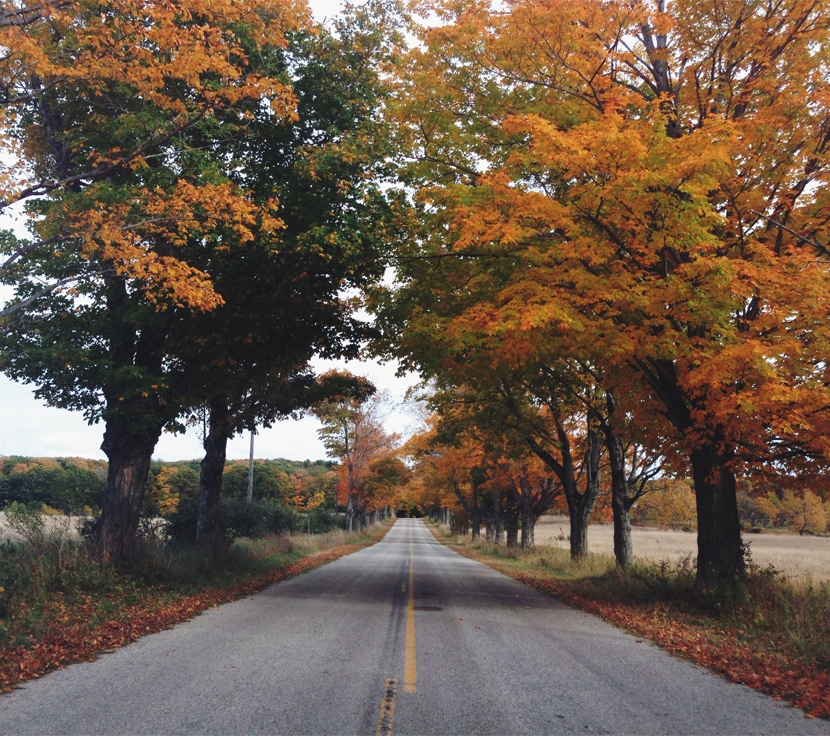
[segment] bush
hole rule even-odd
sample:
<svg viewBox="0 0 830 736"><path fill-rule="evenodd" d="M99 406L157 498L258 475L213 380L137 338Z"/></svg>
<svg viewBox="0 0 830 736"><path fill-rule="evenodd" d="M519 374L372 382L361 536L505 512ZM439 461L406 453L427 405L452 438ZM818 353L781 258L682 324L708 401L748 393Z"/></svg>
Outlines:
<svg viewBox="0 0 830 736"><path fill-rule="evenodd" d="M311 534L323 534L331 531L345 528L345 516L322 509L315 509L309 512L301 525L302 527L301 531L305 531Z"/></svg>
<svg viewBox="0 0 830 736"><path fill-rule="evenodd" d="M255 501L250 504L244 499L231 498L221 500L219 508L219 534L230 541L241 537L256 538L293 531L297 525L297 517L294 512L282 505L271 501ZM166 532L172 543L179 544L195 544L198 509L198 498L191 498L179 504L177 511L168 518Z"/></svg>

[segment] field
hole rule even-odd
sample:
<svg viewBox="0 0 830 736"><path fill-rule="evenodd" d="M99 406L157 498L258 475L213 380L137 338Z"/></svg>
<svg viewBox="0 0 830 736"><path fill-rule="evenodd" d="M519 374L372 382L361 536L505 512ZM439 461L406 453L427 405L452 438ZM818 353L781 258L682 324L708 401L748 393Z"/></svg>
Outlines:
<svg viewBox="0 0 830 736"><path fill-rule="evenodd" d="M744 541L749 543L753 562L762 567L771 566L791 577L809 577L815 580L830 580L830 537L820 537L775 530L766 530L759 534L744 534ZM652 561L666 560L676 562L687 556L696 556L696 533L634 526L632 530L635 557ZM535 531L535 543L568 548L569 520L563 516L543 516L537 524ZM609 524L592 524L589 528L589 551L613 555L613 526Z"/></svg>
<svg viewBox="0 0 830 736"><path fill-rule="evenodd" d="M45 533L62 532L69 532L78 533L81 525L87 517L77 516L69 517L61 515L52 516L43 514L44 528ZM20 541L21 535L17 533L8 526L5 512L0 511L0 543L7 541Z"/></svg>

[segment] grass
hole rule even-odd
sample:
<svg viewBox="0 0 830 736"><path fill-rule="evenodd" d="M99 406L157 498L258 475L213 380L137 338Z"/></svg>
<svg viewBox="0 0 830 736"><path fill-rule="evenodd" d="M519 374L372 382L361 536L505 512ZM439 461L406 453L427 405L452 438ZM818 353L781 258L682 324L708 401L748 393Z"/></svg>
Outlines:
<svg viewBox="0 0 830 736"><path fill-rule="evenodd" d="M317 535L294 534L258 539L240 539L224 549L212 552L168 545L158 539L144 538L138 559L127 568L103 562L92 546L61 528L47 532L33 519L22 519L24 542L0 544L0 691L72 661L94 657L100 652L133 640L144 633L158 631L214 605L258 590L276 581L314 567L377 541L389 529L389 522L356 535L338 531Z"/></svg>
<svg viewBox="0 0 830 736"><path fill-rule="evenodd" d="M542 546L528 552L450 535L446 528L430 522L434 534L447 545L532 586L599 615L620 626L652 639L663 647L736 680L767 691L796 704L815 715L830 716L830 584L813 582L787 578L770 568L759 568L750 564L746 579L735 585L704 587L697 582L691 557L674 564L637 562L624 572L616 568L613 556L592 554L582 561L572 562L566 549Z"/></svg>

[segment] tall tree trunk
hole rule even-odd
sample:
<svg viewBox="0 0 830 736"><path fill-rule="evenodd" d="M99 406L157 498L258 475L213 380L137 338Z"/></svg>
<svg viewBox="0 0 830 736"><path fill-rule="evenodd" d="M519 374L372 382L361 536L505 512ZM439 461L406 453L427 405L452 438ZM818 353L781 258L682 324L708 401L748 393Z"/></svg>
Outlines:
<svg viewBox="0 0 830 736"><path fill-rule="evenodd" d="M459 502L470 517L471 521L471 530L472 540L477 540L480 536L480 530L482 514L479 504L479 493L476 488L475 484L472 484L472 504L466 501L459 485L456 481L452 481L452 486L455 494Z"/></svg>
<svg viewBox="0 0 830 736"><path fill-rule="evenodd" d="M481 516L480 510L476 509L470 514L471 518L471 536L472 542L480 538Z"/></svg>
<svg viewBox="0 0 830 736"><path fill-rule="evenodd" d="M216 543L219 527L219 511L227 444L230 434L229 413L226 401L221 398L216 398L211 401L208 433L204 440L205 455L201 463L199 502L196 533L196 545L203 548L211 548Z"/></svg>
<svg viewBox="0 0 830 736"><path fill-rule="evenodd" d="M525 551L532 550L535 546L535 524L537 520L534 512L523 510L522 516L521 537L521 548Z"/></svg>
<svg viewBox="0 0 830 736"><path fill-rule="evenodd" d="M727 459L720 455L714 447L709 446L694 450L691 455L697 511L698 529L698 578L706 583L741 578L745 572L744 550L742 544L736 494L735 476L727 466Z"/></svg>
<svg viewBox="0 0 830 736"><path fill-rule="evenodd" d="M503 518L501 510L501 493L497 490L494 494L493 506L494 526L494 543L501 546L504 542L504 529Z"/></svg>
<svg viewBox="0 0 830 736"><path fill-rule="evenodd" d="M514 548L518 546L519 532L519 517L516 515L511 515L506 518L505 524L506 536L506 546L509 548Z"/></svg>
<svg viewBox="0 0 830 736"><path fill-rule="evenodd" d="M109 460L106 490L102 507L100 539L104 558L118 562L128 562L134 559L138 551L137 532L144 493L153 451L161 434L161 427L141 432L130 431L124 422L117 417L108 419L101 448Z"/></svg>
<svg viewBox="0 0 830 736"><path fill-rule="evenodd" d="M346 529L349 533L355 530L355 520L356 508L358 503L357 494L355 490L354 468L352 460L349 458L347 467L348 473L348 494L346 510Z"/></svg>
<svg viewBox="0 0 830 736"><path fill-rule="evenodd" d="M708 442L692 451L690 457L694 477L698 525L698 579L704 582L735 580L744 577L745 567L737 503L735 478L728 466L729 454L717 449L722 443L724 432L717 426L706 426ZM675 365L669 361L652 360L648 363L638 362L638 366L666 408L666 416L679 431L686 436L694 427L693 415L694 401L689 400L680 386Z"/></svg>
<svg viewBox="0 0 830 736"><path fill-rule="evenodd" d="M585 492L580 493L576 479L570 441L566 430L559 417L555 417L555 421L562 459L561 463L542 447L531 434L526 439L531 449L558 477L567 502L570 524L570 555L572 560L584 558L588 553L587 529L595 505L599 490L600 447L595 433L593 411L588 414L587 450L585 461L587 465Z"/></svg>
<svg viewBox="0 0 830 736"><path fill-rule="evenodd" d="M490 513L484 514L485 534L485 540L488 542L494 542L494 537L495 527L494 522Z"/></svg>
<svg viewBox="0 0 830 736"><path fill-rule="evenodd" d="M579 493L571 462L566 463L566 468L569 472L564 477L560 476L569 511L570 523L570 555L573 560L582 559L588 555L588 528L599 491L600 475L600 454L601 450L596 433L591 426L589 416L589 427L587 435L588 448L586 454L586 487L584 492Z"/></svg>
<svg viewBox="0 0 830 736"><path fill-rule="evenodd" d="M625 466L625 451L621 435L614 428L614 412L617 404L610 393L606 391L607 420L604 425L604 431L609 458L611 478L613 523L614 527L614 550L616 565L622 569L628 568L633 560L633 548L631 534L631 522L630 511L632 502L629 496L628 481Z"/></svg>
<svg viewBox="0 0 830 736"><path fill-rule="evenodd" d="M520 501L521 527L521 546L522 550L527 551L533 549L535 545L535 525L538 518L533 507L534 501L528 480L523 478L519 480L522 493Z"/></svg>

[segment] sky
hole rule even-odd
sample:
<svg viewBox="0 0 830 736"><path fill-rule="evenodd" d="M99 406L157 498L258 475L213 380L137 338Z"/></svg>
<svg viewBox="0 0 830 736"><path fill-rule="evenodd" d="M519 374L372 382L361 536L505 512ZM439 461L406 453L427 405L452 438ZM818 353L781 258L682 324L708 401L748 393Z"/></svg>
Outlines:
<svg viewBox="0 0 830 736"><path fill-rule="evenodd" d="M77 457L106 459L100 448L104 429L103 424L88 426L80 413L47 406L34 397L34 386L16 383L0 373L0 456L17 455L37 457ZM376 361L319 361L313 365L320 373L333 367L345 368L356 374L365 376L374 382L379 391L388 391L388 412L386 422L387 430L407 434L418 425L417 419L403 403L405 391L417 382L417 376L397 377L395 363L380 364ZM268 429L262 428L255 437L255 457L260 458L284 458L294 460L325 459L326 452L316 433L321 424L311 416L299 420L285 420ZM203 453L195 429L183 435L163 434L154 453L154 459L169 461L200 459ZM315 19L330 18L337 14L340 3L333 0L310 0ZM250 437L247 433L228 442L228 459L248 458ZM17 229L20 224L3 217L0 227ZM0 287L0 305L11 295L9 288Z"/></svg>

